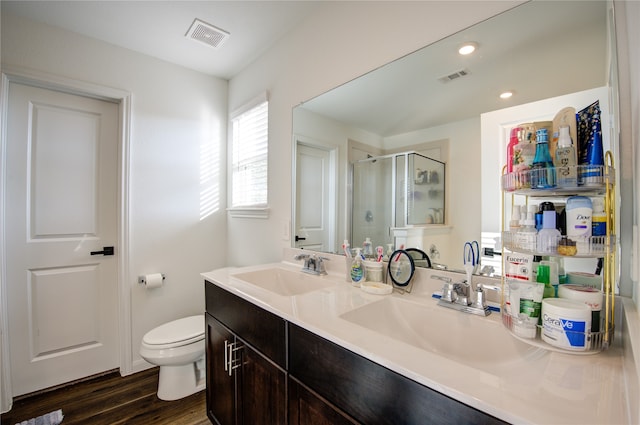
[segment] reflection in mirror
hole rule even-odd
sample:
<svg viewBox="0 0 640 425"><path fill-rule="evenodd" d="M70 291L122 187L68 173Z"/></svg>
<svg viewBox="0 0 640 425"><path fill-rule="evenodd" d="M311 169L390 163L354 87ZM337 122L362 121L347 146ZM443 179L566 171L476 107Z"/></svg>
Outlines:
<svg viewBox="0 0 640 425"><path fill-rule="evenodd" d="M414 152L407 152L396 154L373 157L353 162L351 175L352 189L350 195L352 202L352 216L350 241L363 241L369 238L378 246L407 246L406 233L410 226L444 224L445 210L445 164Z"/></svg>
<svg viewBox="0 0 640 425"><path fill-rule="evenodd" d="M453 269L462 269L462 246L466 240L479 240L484 229L485 214L500 218L499 185L485 183L480 157L493 154L499 164L498 173L505 161L500 151L483 152L481 145L481 115L487 112L603 87L615 95L615 87L610 87L608 71L616 56L608 41L607 6L606 1L584 1L558 2L532 1L464 30L301 104L293 110L294 150L304 143L334 154L335 165L328 195L334 209L333 221L309 222L297 209L292 220L295 234L303 237L317 228L328 232L329 236L322 250L340 252L338 246L350 236L352 219L366 217L366 211L357 210L349 196L349 166L357 160L409 151L415 151L446 164L445 225L423 224L406 227L412 246L426 251L433 261L448 264ZM474 55L458 56L458 46L467 41L474 41L478 47ZM299 204L299 185L308 172L296 163L295 205ZM507 88L515 93L509 100L501 100L498 95ZM496 126L494 140L501 140L503 129ZM558 112L559 108L545 111L545 118ZM390 235L391 229L377 229L384 235ZM361 245L362 240L351 240L352 247ZM381 245L384 241L372 239L373 245ZM319 172L310 167L315 177Z"/></svg>

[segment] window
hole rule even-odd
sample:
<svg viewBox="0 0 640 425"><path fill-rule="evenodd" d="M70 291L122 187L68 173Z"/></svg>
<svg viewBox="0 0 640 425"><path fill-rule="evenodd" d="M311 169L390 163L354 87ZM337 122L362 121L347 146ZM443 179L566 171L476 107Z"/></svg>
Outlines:
<svg viewBox="0 0 640 425"><path fill-rule="evenodd" d="M268 174L268 102L265 94L246 105L231 116L231 131L232 135L231 152L231 206L230 211L233 216L256 217L266 217L267 212Z"/></svg>

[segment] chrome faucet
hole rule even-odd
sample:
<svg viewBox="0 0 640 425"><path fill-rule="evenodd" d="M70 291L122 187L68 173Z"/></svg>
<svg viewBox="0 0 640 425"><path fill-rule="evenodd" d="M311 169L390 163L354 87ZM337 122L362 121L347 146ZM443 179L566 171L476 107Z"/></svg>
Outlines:
<svg viewBox="0 0 640 425"><path fill-rule="evenodd" d="M299 254L294 257L295 260L304 260L304 264L302 270L302 272L315 275L325 275L327 274L324 262L324 260L328 260L328 258L320 256L316 254Z"/></svg>
<svg viewBox="0 0 640 425"><path fill-rule="evenodd" d="M467 313L484 316L488 316L491 312L486 304L485 296L482 284L477 285L477 287L474 291L471 283L464 281L457 283L448 282L443 285L442 296L438 302L438 305Z"/></svg>

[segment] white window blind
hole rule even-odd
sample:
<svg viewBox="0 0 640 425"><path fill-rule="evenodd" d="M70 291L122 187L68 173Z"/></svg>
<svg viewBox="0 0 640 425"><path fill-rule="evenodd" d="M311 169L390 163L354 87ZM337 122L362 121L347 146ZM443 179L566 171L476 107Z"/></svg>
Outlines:
<svg viewBox="0 0 640 425"><path fill-rule="evenodd" d="M238 209L249 209L254 208L265 209L267 205L268 151L268 102L264 96L256 105L255 101L252 106L231 118L232 130L232 141L231 178L232 182L231 193L231 210Z"/></svg>

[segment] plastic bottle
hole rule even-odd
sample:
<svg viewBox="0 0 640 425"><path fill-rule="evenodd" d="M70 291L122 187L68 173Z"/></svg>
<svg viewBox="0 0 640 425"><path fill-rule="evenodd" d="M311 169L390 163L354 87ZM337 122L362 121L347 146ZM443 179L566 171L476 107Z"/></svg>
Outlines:
<svg viewBox="0 0 640 425"><path fill-rule="evenodd" d="M565 188L568 187L578 187L577 176L577 154L570 135L568 126L562 126L560 128L557 148L555 154L555 163L557 179L557 186Z"/></svg>
<svg viewBox="0 0 640 425"><path fill-rule="evenodd" d="M513 172L516 173L515 178L515 187L518 189L525 189L531 187L530 177L529 172L531 168L535 154L536 145L528 138L523 138L518 144L514 146L513 159Z"/></svg>
<svg viewBox="0 0 640 425"><path fill-rule="evenodd" d="M543 228L538 232L537 243L537 251L541 253L556 253L558 241L560 240L561 236L560 232L556 228L556 211L543 211Z"/></svg>
<svg viewBox="0 0 640 425"><path fill-rule="evenodd" d="M599 118L595 115L592 130L592 136L587 147L587 155L586 162L582 168L582 183L586 186L599 186L603 184L604 161L604 157L600 123Z"/></svg>
<svg viewBox="0 0 640 425"><path fill-rule="evenodd" d="M526 214L526 218L522 221L522 225L516 233L516 247L528 251L536 251L537 245L537 231L535 227L535 219L534 219L536 208L534 205L530 205Z"/></svg>
<svg viewBox="0 0 640 425"><path fill-rule="evenodd" d="M531 188L538 189L548 189L556 186L555 177L555 169L549 150L547 128L544 128L537 130L536 135L537 140L535 154L531 169Z"/></svg>
<svg viewBox="0 0 640 425"><path fill-rule="evenodd" d="M543 227L543 215L544 211L554 211L555 213L555 207L553 203L551 202L546 201L539 204L539 211L535 213L535 226L538 231L542 229Z"/></svg>
<svg viewBox="0 0 640 425"><path fill-rule="evenodd" d="M520 127L515 127L511 129L510 135L510 139L507 148L507 159L506 157L507 170L508 174L513 172L514 156L514 150L515 146L520 142L518 136L521 129Z"/></svg>
<svg viewBox="0 0 640 425"><path fill-rule="evenodd" d="M352 285L356 287L360 287L361 283L365 280L365 271L363 263L363 257L360 248L355 248L356 253L352 261L351 266L350 274Z"/></svg>
<svg viewBox="0 0 640 425"><path fill-rule="evenodd" d="M363 248L362 252L365 258L373 258L374 255L372 242L371 241L369 237L366 237L366 238L363 244Z"/></svg>
<svg viewBox="0 0 640 425"><path fill-rule="evenodd" d="M604 198L598 197L592 199L592 236L601 237L606 236L607 228L607 218L606 214L604 210Z"/></svg>
<svg viewBox="0 0 640 425"><path fill-rule="evenodd" d="M592 203L590 198L583 196L573 196L567 199L567 203L565 208L566 214L566 223L567 237L576 242L577 254L588 254L590 238L592 230Z"/></svg>
<svg viewBox="0 0 640 425"><path fill-rule="evenodd" d="M521 226L520 221L521 223L521 206L519 205L513 205L512 208L512 212L511 219L509 225L511 233L512 232L517 232L518 230Z"/></svg>
<svg viewBox="0 0 640 425"><path fill-rule="evenodd" d="M541 262L538 266L537 270L537 274L536 281L539 283L544 284L543 298L551 298L555 297L555 290L551 284L550 271L550 266Z"/></svg>

